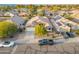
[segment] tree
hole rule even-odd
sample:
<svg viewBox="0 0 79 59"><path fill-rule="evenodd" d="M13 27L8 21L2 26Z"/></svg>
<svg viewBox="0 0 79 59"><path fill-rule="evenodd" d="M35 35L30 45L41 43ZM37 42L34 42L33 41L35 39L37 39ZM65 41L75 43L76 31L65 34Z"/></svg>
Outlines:
<svg viewBox="0 0 79 59"><path fill-rule="evenodd" d="M42 36L46 34L47 34L47 32L45 28L44 29L44 24L39 24L35 26L35 34L38 36Z"/></svg>
<svg viewBox="0 0 79 59"><path fill-rule="evenodd" d="M41 9L37 10L37 15L42 16L43 16L45 15L45 11Z"/></svg>
<svg viewBox="0 0 79 59"><path fill-rule="evenodd" d="M0 38L3 38L8 37L14 35L17 31L17 26L13 23L5 21L1 21L3 22L0 22Z"/></svg>
<svg viewBox="0 0 79 59"><path fill-rule="evenodd" d="M70 15L72 14L66 14L65 12L62 16L67 19L72 20L74 18Z"/></svg>

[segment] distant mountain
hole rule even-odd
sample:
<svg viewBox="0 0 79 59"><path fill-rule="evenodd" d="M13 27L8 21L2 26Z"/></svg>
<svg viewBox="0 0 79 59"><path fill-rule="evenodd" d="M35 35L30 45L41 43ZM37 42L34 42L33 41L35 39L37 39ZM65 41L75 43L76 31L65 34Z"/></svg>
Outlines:
<svg viewBox="0 0 79 59"><path fill-rule="evenodd" d="M0 4L0 6L16 6L16 4Z"/></svg>

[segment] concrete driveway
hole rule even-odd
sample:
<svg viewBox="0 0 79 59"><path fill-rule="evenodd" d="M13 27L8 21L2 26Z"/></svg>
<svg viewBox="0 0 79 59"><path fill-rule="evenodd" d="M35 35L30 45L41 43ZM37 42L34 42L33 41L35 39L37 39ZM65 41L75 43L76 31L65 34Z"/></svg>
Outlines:
<svg viewBox="0 0 79 59"><path fill-rule="evenodd" d="M32 40L34 40L34 28L32 27L27 27L25 31L23 32L18 34L12 38L8 38L4 39L7 40L14 41L17 45L20 44L27 44L31 43Z"/></svg>
<svg viewBox="0 0 79 59"><path fill-rule="evenodd" d="M31 43L31 40L34 40L34 28L32 27L27 27L25 31L25 32L22 33L18 35L17 40L14 41L17 43L19 43L22 44L20 43L27 44Z"/></svg>

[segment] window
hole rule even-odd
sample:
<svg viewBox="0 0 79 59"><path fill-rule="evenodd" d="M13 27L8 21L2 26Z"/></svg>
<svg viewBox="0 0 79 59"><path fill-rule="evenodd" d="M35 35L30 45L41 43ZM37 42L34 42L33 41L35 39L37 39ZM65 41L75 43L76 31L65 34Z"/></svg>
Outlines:
<svg viewBox="0 0 79 59"><path fill-rule="evenodd" d="M6 45L10 44L11 43L7 41L3 43L5 44Z"/></svg>
<svg viewBox="0 0 79 59"><path fill-rule="evenodd" d="M48 30L51 30L51 28L48 28Z"/></svg>
<svg viewBox="0 0 79 59"><path fill-rule="evenodd" d="M52 12L51 14L50 12L50 16L53 16Z"/></svg>
<svg viewBox="0 0 79 59"><path fill-rule="evenodd" d="M20 23L20 25L21 25L21 24Z"/></svg>

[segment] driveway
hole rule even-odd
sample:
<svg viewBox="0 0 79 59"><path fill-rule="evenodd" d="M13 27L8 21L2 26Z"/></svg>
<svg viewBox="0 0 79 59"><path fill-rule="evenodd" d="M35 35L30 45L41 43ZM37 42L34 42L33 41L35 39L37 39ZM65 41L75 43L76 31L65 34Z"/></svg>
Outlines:
<svg viewBox="0 0 79 59"><path fill-rule="evenodd" d="M16 35L14 38L7 38L6 40L14 41L16 44L26 44L31 43L31 40L34 40L34 28L32 27L27 27L25 31Z"/></svg>
<svg viewBox="0 0 79 59"><path fill-rule="evenodd" d="M18 43L21 43L26 44L31 43L31 40L34 40L34 28L32 27L27 27L24 33L23 31L22 33L18 35L17 40L14 42Z"/></svg>

